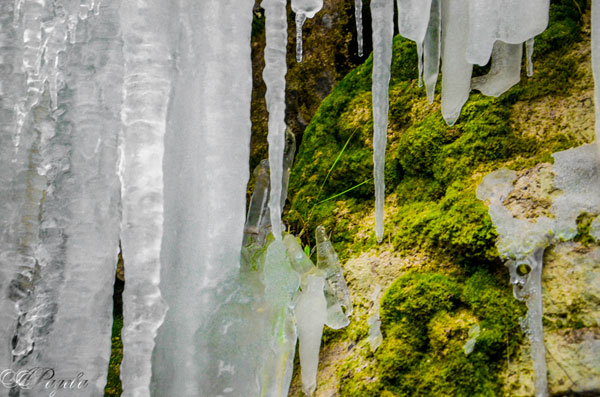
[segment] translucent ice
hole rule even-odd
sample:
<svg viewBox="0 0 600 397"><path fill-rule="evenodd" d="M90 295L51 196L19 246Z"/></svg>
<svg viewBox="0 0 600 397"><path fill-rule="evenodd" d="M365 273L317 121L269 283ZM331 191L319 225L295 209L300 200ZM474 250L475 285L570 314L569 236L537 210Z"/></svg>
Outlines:
<svg viewBox="0 0 600 397"><path fill-rule="evenodd" d="M313 18L316 13L322 9L323 5L323 0L292 0L291 3L292 9L296 15L295 19L296 23L296 61L301 63L303 55L302 32L302 26L307 18Z"/></svg>
<svg viewBox="0 0 600 397"><path fill-rule="evenodd" d="M150 396L151 356L157 331L163 320L166 310L159 288L160 274L160 258L163 230L163 210L164 204L163 181L163 165L164 141L171 76L167 25L162 22L163 16L169 12L168 3L152 2L142 6L137 2L123 2L120 14L123 33L125 63L123 93L121 152L120 171L122 190L122 208L121 238L123 257L127 267L125 273L125 289L123 295L124 314L122 335L124 352L121 370L124 396Z"/></svg>
<svg viewBox="0 0 600 397"><path fill-rule="evenodd" d="M510 44L500 41L496 41L493 48L490 71L486 75L473 78L471 84L472 88L478 90L484 94L484 95L498 97L520 81L520 77L522 56L523 44Z"/></svg>
<svg viewBox="0 0 600 397"><path fill-rule="evenodd" d="M462 107L468 98L471 86L472 64L468 62L464 55L467 48L467 40L469 36L469 0L448 0L443 3L442 10L442 83L442 115L450 127L457 121Z"/></svg>
<svg viewBox="0 0 600 397"><path fill-rule="evenodd" d="M499 40L512 44L520 44L543 32L547 28L550 0L529 0L525 2L518 0L479 0L469 2L469 9L464 13L470 17L467 22L469 26L468 46L466 50L466 58L471 64L486 65L491 55L494 43Z"/></svg>
<svg viewBox="0 0 600 397"><path fill-rule="evenodd" d="M334 249L323 226L318 226L316 231L317 251L317 267L325 273L327 283L330 287L338 301L348 316L352 314L353 310L352 300L345 280L343 276L343 272L337 254Z"/></svg>
<svg viewBox="0 0 600 397"><path fill-rule="evenodd" d="M281 239L281 201L283 162L286 126L285 121L285 76L287 72L286 57L287 34L286 0L264 0L261 4L265 11L266 28L265 68L263 72L263 78L267 87L266 100L269 116L268 127L269 157L271 186L269 203L272 231L276 239Z"/></svg>
<svg viewBox="0 0 600 397"><path fill-rule="evenodd" d="M355 0L355 17L357 33L357 39L358 53L359 57L363 56L364 49L363 36L362 8L363 7L362 0Z"/></svg>
<svg viewBox="0 0 600 397"><path fill-rule="evenodd" d="M424 55L423 64L423 79L426 87L428 102L432 103L434 99L435 89L439 74L441 50L441 0L432 0L431 7L431 13L427 30L423 46Z"/></svg>
<svg viewBox="0 0 600 397"><path fill-rule="evenodd" d="M383 240L384 226L385 178L384 172L385 164L385 152L387 141L387 136L389 101L389 87L392 52L393 26L393 0L372 0L371 9L373 33L373 75L372 80L373 114L374 175L376 210L376 236L379 243Z"/></svg>
<svg viewBox="0 0 600 397"><path fill-rule="evenodd" d="M532 38L526 41L526 65L527 63L526 69L527 75L528 77L532 77L534 72L533 66L533 62L534 44L535 40L536 39Z"/></svg>
<svg viewBox="0 0 600 397"><path fill-rule="evenodd" d="M376 351L381 344L383 340L383 338L380 327L381 325L381 320L379 311L380 309L381 287L382 286L376 285L372 295L372 299L373 305L370 310L369 309L370 314L367 320L369 326L369 330L368 341L370 345L372 351Z"/></svg>
<svg viewBox="0 0 600 397"><path fill-rule="evenodd" d="M307 273L303 279L302 288L303 291L298 300L295 310L296 318L298 326L299 348L301 370L302 388L306 395L311 396L316 388L316 378L319 359L319 352L324 323L327 321L327 303L323 291L325 284L325 278L321 271L315 269L315 271Z"/></svg>

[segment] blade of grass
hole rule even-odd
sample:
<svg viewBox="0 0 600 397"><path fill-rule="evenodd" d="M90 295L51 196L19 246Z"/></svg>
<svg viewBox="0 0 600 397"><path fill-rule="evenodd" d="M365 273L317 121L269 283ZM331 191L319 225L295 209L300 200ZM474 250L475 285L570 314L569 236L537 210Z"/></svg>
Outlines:
<svg viewBox="0 0 600 397"><path fill-rule="evenodd" d="M325 184L334 168L344 152L350 141L355 134L358 130L359 129L355 129L345 143L343 147L337 156L335 160L332 165L328 171L324 180L322 184L319 189L319 192L321 192Z"/></svg>
<svg viewBox="0 0 600 397"><path fill-rule="evenodd" d="M361 186L371 181L373 179L371 178L369 179L364 181L344 191L334 195L326 199L320 201L315 204L316 205L320 204L327 201L331 200L340 196Z"/></svg>

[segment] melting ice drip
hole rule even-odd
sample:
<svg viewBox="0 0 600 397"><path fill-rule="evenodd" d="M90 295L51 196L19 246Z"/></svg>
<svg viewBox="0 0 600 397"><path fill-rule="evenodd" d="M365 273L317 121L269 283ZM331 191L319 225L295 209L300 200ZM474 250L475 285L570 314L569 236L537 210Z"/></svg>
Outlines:
<svg viewBox="0 0 600 397"><path fill-rule="evenodd" d="M540 216L533 221L515 218L503 204L512 190L517 173L506 169L498 170L486 176L477 190L477 198L488 202L490 215L498 233L497 248L509 267L515 298L526 301L528 310L525 327L530 340L536 378L536 396L546 396L548 392L547 373L543 333L542 285L543 253L548 245L572 239L577 235L577 218L581 213L600 214L600 165L595 144L588 144L583 146L554 154L555 161L552 170L554 176L553 187L560 192L553 200L550 210L553 217ZM596 228L600 221L596 217L592 223ZM594 234L593 237L600 240L600 235Z"/></svg>
<svg viewBox="0 0 600 397"><path fill-rule="evenodd" d="M444 59L442 66L443 75L441 101L443 118L452 126L457 120L471 90L475 89L486 95L499 96L520 81L522 49L525 42L527 47L527 69L529 76L533 71L531 60L533 49L533 37L545 30L548 22L549 0L535 0L524 2L489 0L478 1L460 0L397 0L398 18L398 27L401 35L416 42L418 58L418 73L419 87L424 80L429 102L433 102L440 66L440 58ZM391 64L393 20L393 0L372 0L371 5L373 36L373 119L374 171L376 211L376 235L379 242L383 240L384 226L384 205L385 195L384 166L387 129L388 91ZM472 79L473 64L486 65L491 59L491 71L486 75Z"/></svg>

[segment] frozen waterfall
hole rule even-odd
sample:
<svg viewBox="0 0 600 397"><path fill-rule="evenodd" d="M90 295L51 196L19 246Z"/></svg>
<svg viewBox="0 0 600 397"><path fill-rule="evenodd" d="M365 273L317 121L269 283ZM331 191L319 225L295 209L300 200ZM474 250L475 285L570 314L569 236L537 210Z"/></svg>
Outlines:
<svg viewBox="0 0 600 397"><path fill-rule="evenodd" d="M264 0L267 39L265 77L269 118L269 160L256 172L258 183L247 215L245 201L249 173L250 107L252 83L251 46L252 0L135 0L8 0L0 2L0 364L1 369L54 368L56 378L77 378L90 396L102 396L110 352L113 283L120 240L125 260L123 394L129 396L285 395L290 383L295 346L298 339L304 391L314 392L322 327L338 328L348 325L352 303L339 261L324 230L318 229L318 259L316 267L294 237L283 231L281 217L293 153L286 149L285 90L287 30L287 0ZM416 42L420 67L417 79L424 79L428 100L433 101L440 68L443 72L442 113L449 125L459 122L461 109L473 88L487 95L499 96L519 81L524 44L529 76L533 71L533 40L548 24L549 0L397 0L399 33ZM395 0L372 0L374 157L377 241L384 238L384 173ZM519 229L535 236L528 247L501 245L500 251L517 266L531 261L527 278L513 276L514 285L526 285L532 341L538 373L545 372L539 279L542 267L538 252L552 239L572 235L573 208L559 200L555 203L556 219ZM574 191L586 199L576 207L596 209L596 191L567 183L579 174L569 164L580 159L598 176L596 147L589 146L555 155L558 184L566 193ZM291 0L297 23L298 59L302 57L302 23L323 8L323 0ZM592 16L593 67L596 80L600 74L600 12L594 0ZM362 50L362 0L355 0L359 54ZM489 208L509 234L513 226L498 204ZM472 78L473 66L490 63L489 75ZM39 390L16 387L10 396L36 396ZM544 395L545 382L539 374L538 393ZM510 179L503 173L494 183Z"/></svg>

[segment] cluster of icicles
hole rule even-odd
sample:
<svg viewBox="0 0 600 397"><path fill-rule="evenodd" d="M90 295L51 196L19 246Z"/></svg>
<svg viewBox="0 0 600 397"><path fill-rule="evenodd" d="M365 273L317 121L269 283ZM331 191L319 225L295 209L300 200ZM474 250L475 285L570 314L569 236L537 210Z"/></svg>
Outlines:
<svg viewBox="0 0 600 397"><path fill-rule="evenodd" d="M322 324L339 327L352 308L336 257L322 229L318 229L318 262L315 268L292 237L282 232L281 209L285 200L285 84L287 31L286 0L262 0L266 18L265 78L269 116L270 189L260 184L246 213L252 78L250 42L254 0L182 0L172 1L84 0L20 0L0 2L0 305L0 368L53 367L57 379L85 378L86 395L102 395L110 353L112 292L119 241L126 265L125 273L122 381L125 396L286 395L296 329L299 334L305 389L312 392ZM443 76L442 110L449 125L455 122L471 88L497 96L518 81L523 42L530 61L534 36L544 30L548 19L548 0L398 0L400 34L417 42L421 75L431 101L441 61ZM383 178L393 26L393 0L371 0L374 59L373 88L377 238L383 237ZM323 0L292 0L300 40L302 23L322 9ZM16 386L10 391L12 397L40 395L41 383L32 388ZM492 58L490 74L471 80L472 64L486 64ZM362 1L356 1L359 49L362 53ZM297 40L297 59L302 58L302 44ZM240 251L245 237L246 244L240 264ZM273 238L263 238L270 228Z"/></svg>

